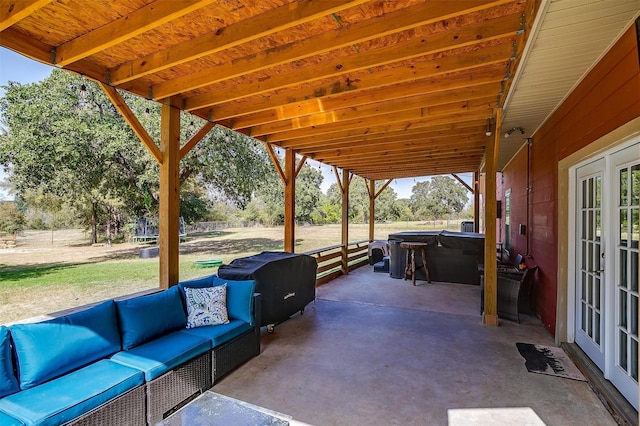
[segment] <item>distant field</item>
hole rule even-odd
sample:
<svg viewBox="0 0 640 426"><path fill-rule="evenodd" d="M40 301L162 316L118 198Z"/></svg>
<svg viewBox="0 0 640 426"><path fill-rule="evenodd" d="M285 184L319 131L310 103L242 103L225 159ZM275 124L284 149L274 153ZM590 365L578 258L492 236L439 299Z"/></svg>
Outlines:
<svg viewBox="0 0 640 426"><path fill-rule="evenodd" d="M158 259L139 259L139 251L146 245L129 243L115 244L109 247L102 245L93 246L87 243L88 237L82 230L62 230L58 231L27 231L18 237L17 247L9 249L0 249L0 324L37 316L81 305L154 288L158 285ZM281 251L283 247L283 227L256 227L252 228L232 228L199 235L188 236L181 245L180 264L180 276L181 280L214 273L216 268L202 269L194 267L194 261L213 258L222 259L226 264L237 258L251 255L264 251ZM296 226L296 253L339 244L341 239L341 225L324 225L320 226ZM386 239L389 233L411 230L460 230L460 220L440 223L412 222L401 222L376 224L375 239ZM354 224L349 226L349 241L368 240L368 224Z"/></svg>

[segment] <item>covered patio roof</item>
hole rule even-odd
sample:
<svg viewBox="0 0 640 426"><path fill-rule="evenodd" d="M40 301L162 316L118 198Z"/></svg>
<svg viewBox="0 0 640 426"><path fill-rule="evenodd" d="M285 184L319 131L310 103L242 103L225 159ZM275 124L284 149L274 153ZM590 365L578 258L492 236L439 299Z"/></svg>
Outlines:
<svg viewBox="0 0 640 426"><path fill-rule="evenodd" d="M353 0L293 1L286 0L180 1L127 0L59 1L35 0L3 3L0 39L4 46L42 62L73 71L103 83L155 100L171 99L171 104L210 122L223 125L263 141L352 172L369 180L478 171L483 160L488 120L503 103L510 86L539 2L522 0L394 1Z"/></svg>

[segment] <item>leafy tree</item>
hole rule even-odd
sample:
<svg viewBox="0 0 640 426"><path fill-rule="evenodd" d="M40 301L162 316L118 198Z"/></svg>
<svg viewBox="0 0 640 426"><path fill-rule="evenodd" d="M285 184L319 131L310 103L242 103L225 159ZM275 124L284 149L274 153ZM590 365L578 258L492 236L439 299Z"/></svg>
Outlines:
<svg viewBox="0 0 640 426"><path fill-rule="evenodd" d="M296 179L296 209L295 216L297 221L308 222L314 222L317 218L317 212L320 205L322 194L320 188L323 178L321 173L307 164L304 164ZM284 219L284 188L272 165L272 171L268 174L264 176L265 185L261 188L261 192L257 193L255 196L263 202L262 206L265 210L265 214L261 215L263 223L283 223ZM254 205L254 208L259 206Z"/></svg>
<svg viewBox="0 0 640 426"><path fill-rule="evenodd" d="M467 200L466 189L453 179L446 176L434 176L430 180L416 183L412 188L411 205L414 215L419 218L426 218L441 219L448 215L455 213L460 213L465 207Z"/></svg>
<svg viewBox="0 0 640 426"><path fill-rule="evenodd" d="M114 224L116 232L133 217L156 216L159 202L159 167L102 91L93 83L66 72L54 70L51 76L41 82L27 85L12 83L5 87L5 96L0 101L0 113L5 130L0 136L0 163L8 170L10 183L18 196L33 190L60 199L60 203L73 210L75 216L92 229L92 240L96 243L99 223L104 223L108 232ZM184 215L192 220L206 216L204 193L193 189L200 186L217 189L242 208L263 185L263 176L272 170L264 147L247 137L217 126L181 161L180 182L188 188L181 199L186 203L181 209ZM123 92L124 99L154 140L160 141L160 105ZM202 122L182 114L182 141L190 136Z"/></svg>
<svg viewBox="0 0 640 426"><path fill-rule="evenodd" d="M16 203L12 202L0 202L0 232L13 233L17 232L22 230L25 224L25 218L23 214L17 208Z"/></svg>
<svg viewBox="0 0 640 426"><path fill-rule="evenodd" d="M356 175L352 180L349 186L349 220L357 222L368 222L369 218L369 195L367 188L368 182ZM395 206L396 196L395 192L392 188L388 187L377 197L376 201L375 220L396 220L400 214L400 210ZM338 210L339 216L337 222L341 221L341 215L340 211L342 202L342 196L337 183L333 183L327 190L327 199L328 203L335 206ZM384 183L383 181L376 181L376 191L380 189Z"/></svg>

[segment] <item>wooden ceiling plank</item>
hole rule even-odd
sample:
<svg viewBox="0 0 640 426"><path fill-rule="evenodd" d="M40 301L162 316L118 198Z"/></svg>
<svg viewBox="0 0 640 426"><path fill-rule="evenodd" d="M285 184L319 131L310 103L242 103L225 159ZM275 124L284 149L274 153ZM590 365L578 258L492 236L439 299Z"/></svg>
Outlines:
<svg viewBox="0 0 640 426"><path fill-rule="evenodd" d="M350 129L347 131L328 134L320 135L321 138L329 140L346 136L353 138L365 138L377 135L383 136L393 132L400 132L419 129L422 131L429 131L433 129L439 129L447 127L452 129L466 127L470 123L477 124L482 122L486 123L486 118L485 114L479 114L475 117L463 117L459 114L452 117L441 117L434 120L425 121L390 123L392 124L383 123L373 126L364 128ZM287 140L279 142L276 144L285 148L297 149L296 141L307 141L308 138Z"/></svg>
<svg viewBox="0 0 640 426"><path fill-rule="evenodd" d="M324 61L316 65L304 67L288 73L273 75L267 80L238 85L191 98L191 102L199 106L194 108L187 99L187 109L198 109L202 107L263 93L287 87L333 77L346 76L357 71L437 53L492 40L514 36L520 27L520 14L513 14L502 18L461 27L455 31L447 31L372 50L355 55ZM172 90L161 90L160 85L155 85L152 91L154 97L159 99L173 95L177 89L182 93L187 92L190 88L182 86L177 86ZM207 99L206 105L202 105L202 99ZM161 85L168 85L170 81Z"/></svg>
<svg viewBox="0 0 640 426"><path fill-rule="evenodd" d="M295 143L295 149L301 152L307 152L311 151L317 153L339 149L346 149L364 147L371 147L385 144L412 143L416 143L427 140L436 142L451 139L452 135L457 138L476 137L485 135L484 130L477 127L458 130L454 130L447 134L446 133L428 132L423 129L414 129L413 133L400 132L396 131L378 135L379 137L366 139L360 138L339 139L335 142L329 140L320 142L308 143Z"/></svg>
<svg viewBox="0 0 640 426"><path fill-rule="evenodd" d="M54 0L10 0L8 1L4 1L0 6L0 31L4 31L6 29L19 22L38 10L46 6Z"/></svg>
<svg viewBox="0 0 640 426"><path fill-rule="evenodd" d="M436 151L427 151L409 150L394 152L386 152L374 153L367 155L347 157L345 158L330 158L318 160L324 162L341 164L345 169L353 166L372 166L378 164L382 165L397 162L402 162L406 163L407 157L413 160L430 159L455 159L471 155L477 155L482 156L484 152L484 147L475 148L442 150Z"/></svg>
<svg viewBox="0 0 640 426"><path fill-rule="evenodd" d="M501 82L504 78L504 66L468 71L462 73L404 82L371 89L351 91L341 94L300 101L257 112L252 111L253 104L249 102L242 108L237 108L235 114L221 119L233 118L233 125L235 130L261 125L280 120L297 118L319 112L343 108L355 107L385 100L399 99L419 95L435 94L440 92L483 85L489 83ZM229 114L227 106L233 107L238 106L241 102L222 105L213 110L212 119L218 120L221 115Z"/></svg>
<svg viewBox="0 0 640 426"><path fill-rule="evenodd" d="M371 154L382 152L404 151L411 150L436 150L451 147L467 146L471 143L484 143L482 138L475 136L466 136L464 137L457 137L444 140L437 140L435 141L427 139L411 141L401 141L390 143L342 148L336 148L330 151L318 151L311 149L298 151L301 153L312 156L316 160L321 161L326 159Z"/></svg>
<svg viewBox="0 0 640 426"><path fill-rule="evenodd" d="M276 32L284 30L363 3L368 0L324 0L320 2L298 2L290 3L213 32L189 41L178 44L169 48L123 64L113 68L110 72L112 84L121 84L172 67L240 45ZM216 81L214 75L219 72L237 73L237 64L229 63L203 71L204 74L211 73L211 81ZM174 80L174 84L180 85L189 80L197 80L199 72L185 77Z"/></svg>
<svg viewBox="0 0 640 426"><path fill-rule="evenodd" d="M62 67L113 46L194 11L216 1L217 0L174 0L170 1L157 1L150 4L97 29L76 38L56 48L56 64Z"/></svg>
<svg viewBox="0 0 640 426"><path fill-rule="evenodd" d="M403 66L376 73L369 74L364 78L359 78L357 82L348 79L351 83L347 85L344 79L340 78L325 85L306 89L304 93L298 93L304 98L316 98L318 93L336 94L336 90L344 91L357 90L388 86L390 82L396 83L431 77L459 71L469 70L484 65L489 65L504 62L512 56L512 45L508 43L503 43L498 45L456 55L452 55L430 61L417 62L407 66ZM230 93L233 91L224 91L228 93L221 97L218 93L201 95L185 99L185 110L191 111L203 109L221 103L220 99L226 97L225 102L238 99L237 95ZM275 97L270 96L270 109L279 104ZM282 104L291 103L290 93L282 97Z"/></svg>
<svg viewBox="0 0 640 426"><path fill-rule="evenodd" d="M463 121L475 119L482 117L489 118L491 113L491 108L488 106L484 106L472 108L460 108L458 104L454 104L446 111L431 113L429 108L404 111L342 122L334 123L315 127L276 133L268 136L269 142L276 142L308 136L316 134L328 133L332 133L354 129L362 129L368 132L368 128L379 126L381 122L386 126L390 126L397 123L403 123L407 128L416 127L424 127L430 124L432 125L452 122L448 120L458 120ZM438 118L445 120L437 122Z"/></svg>
<svg viewBox="0 0 640 426"><path fill-rule="evenodd" d="M384 15L378 18L365 20L343 28L338 28L315 36L217 66L181 77L166 83L161 83L153 87L153 93L159 98L192 90L226 80L317 55L395 33L460 15L495 6L503 2L487 1L438 1L422 3ZM277 23L282 21L283 28L298 19L300 23L306 22L302 16L276 16L272 19L262 19L258 25L245 21L236 24L242 28L241 33L249 32L251 34L266 35L277 30ZM322 8L314 15L308 14L313 18L338 12L344 8L354 6L356 2L329 8L322 14ZM196 52L204 50L190 48L186 52ZM264 24L265 30L263 34L260 33L260 24ZM230 40L240 40L236 45L243 41L241 37L237 36ZM151 57L140 60L159 62ZM203 52L202 56L215 53L215 51ZM167 58L170 53L165 53L160 58ZM309 2L318 3L316 7L328 2ZM306 3L302 3L297 7L301 8ZM222 33L229 32L231 26ZM207 45L214 44L212 40ZM309 9L313 6L306 4Z"/></svg>
<svg viewBox="0 0 640 426"><path fill-rule="evenodd" d="M495 98L500 89L500 84L490 83L481 86L464 88L424 95L419 95L368 104L358 107L348 107L288 120L283 120L265 125L252 127L250 131L252 135L258 136L320 125L327 123L338 122L414 109L449 104L461 99L470 100L489 98Z"/></svg>

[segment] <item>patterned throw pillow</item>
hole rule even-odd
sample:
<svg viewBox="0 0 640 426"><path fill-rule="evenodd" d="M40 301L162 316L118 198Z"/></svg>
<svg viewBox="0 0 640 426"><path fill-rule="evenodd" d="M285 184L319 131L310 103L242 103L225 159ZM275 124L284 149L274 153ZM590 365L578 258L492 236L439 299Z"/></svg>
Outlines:
<svg viewBox="0 0 640 426"><path fill-rule="evenodd" d="M187 310L187 323L186 328L193 328L212 325L226 324L229 323L226 301L227 289L226 284L221 286L201 288L185 288L185 294Z"/></svg>

